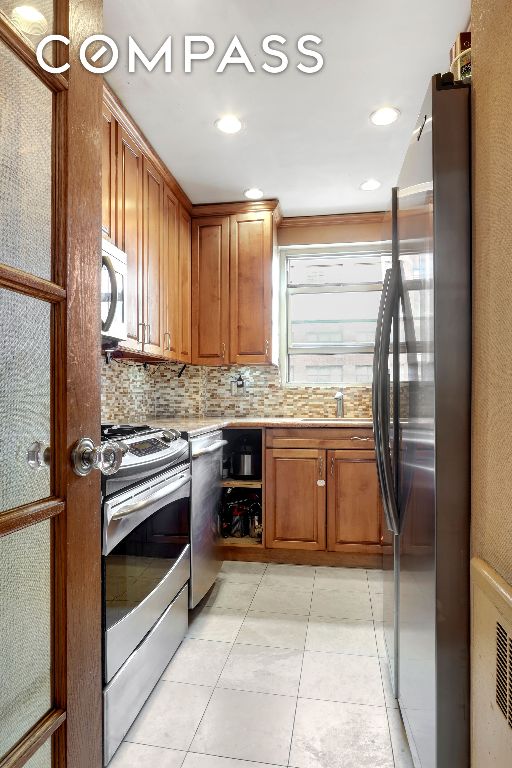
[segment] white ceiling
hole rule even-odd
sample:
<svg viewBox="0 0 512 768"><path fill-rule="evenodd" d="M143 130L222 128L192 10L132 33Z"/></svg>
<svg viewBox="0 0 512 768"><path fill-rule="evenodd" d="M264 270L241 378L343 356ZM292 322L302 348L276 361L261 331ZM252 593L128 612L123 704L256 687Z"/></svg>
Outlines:
<svg viewBox="0 0 512 768"><path fill-rule="evenodd" d="M147 0L104 0L104 31L118 42L121 53L117 68L107 75L107 80L194 203L242 200L245 188L259 186L267 198L279 198L285 216L380 210L389 207L390 189L396 180L430 75L448 69L448 52L457 34L467 27L471 0L315 0ZM173 36L173 73L165 74L161 63L151 74L139 67L135 74L128 74L126 47L127 35L132 35L148 56L152 56L168 34ZM324 69L315 75L304 75L294 67L299 60L294 41L307 32L323 38ZM290 67L279 75L262 72L261 39L272 32L287 37ZM183 35L204 34L214 38L217 50L212 60L195 63L192 74L183 74ZM229 66L222 75L214 71L234 33L239 35L257 70L251 75L241 66ZM391 104L401 109L401 118L393 127L375 128L367 117L378 105ZM236 113L246 125L242 133L232 136L221 135L212 124L223 113ZM377 192L361 192L358 185L369 176L378 178L383 184Z"/></svg>

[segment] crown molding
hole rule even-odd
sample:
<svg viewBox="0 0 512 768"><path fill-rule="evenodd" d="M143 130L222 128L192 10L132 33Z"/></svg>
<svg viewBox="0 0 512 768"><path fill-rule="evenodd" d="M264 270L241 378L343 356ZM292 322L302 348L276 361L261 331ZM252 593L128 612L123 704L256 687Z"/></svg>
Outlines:
<svg viewBox="0 0 512 768"><path fill-rule="evenodd" d="M283 217L279 228L319 227L347 225L355 225L382 224L386 211L379 211L377 212L371 212L307 216Z"/></svg>
<svg viewBox="0 0 512 768"><path fill-rule="evenodd" d="M104 80L103 91L103 99L104 103L111 112L115 118L121 125L131 136L161 175L170 189L190 214L192 211L192 204L189 198L181 186L177 181L169 169L163 162L155 150L114 92Z"/></svg>
<svg viewBox="0 0 512 768"><path fill-rule="evenodd" d="M192 206L192 216L196 218L216 215L221 216L244 213L264 212L271 211L277 222L282 218L279 205L279 201L275 199L268 200L252 201L238 201L207 204L196 204Z"/></svg>

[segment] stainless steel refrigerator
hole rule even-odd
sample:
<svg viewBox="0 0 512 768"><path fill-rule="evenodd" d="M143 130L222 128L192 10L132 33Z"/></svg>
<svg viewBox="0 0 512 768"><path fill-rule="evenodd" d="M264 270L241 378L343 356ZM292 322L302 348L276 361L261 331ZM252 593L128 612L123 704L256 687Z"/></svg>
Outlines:
<svg viewBox="0 0 512 768"><path fill-rule="evenodd" d="M393 266L386 272L377 326L373 394L375 443L386 525L393 535L392 554L384 555L384 635L392 682L407 732L415 766L423 768L467 768L469 764L469 556L471 360L471 282L470 87L447 76L434 76L422 107L393 196Z"/></svg>

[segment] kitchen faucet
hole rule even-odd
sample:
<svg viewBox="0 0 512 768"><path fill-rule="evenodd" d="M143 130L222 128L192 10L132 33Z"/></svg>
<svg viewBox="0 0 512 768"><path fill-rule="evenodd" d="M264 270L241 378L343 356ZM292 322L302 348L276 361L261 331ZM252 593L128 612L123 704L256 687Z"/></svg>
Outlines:
<svg viewBox="0 0 512 768"><path fill-rule="evenodd" d="M334 396L336 403L336 418L344 418L344 394L342 390L339 390Z"/></svg>

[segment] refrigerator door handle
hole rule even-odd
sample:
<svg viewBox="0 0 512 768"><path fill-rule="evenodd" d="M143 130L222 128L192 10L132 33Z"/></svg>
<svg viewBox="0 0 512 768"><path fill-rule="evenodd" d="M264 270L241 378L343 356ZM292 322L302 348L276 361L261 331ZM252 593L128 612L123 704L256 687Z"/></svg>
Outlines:
<svg viewBox="0 0 512 768"><path fill-rule="evenodd" d="M389 513L388 502L388 492L386 488L383 464L382 438L380 428L380 419L379 415L381 410L379 378L380 364L380 353L382 342L382 336L383 320L385 309L388 299L389 290L391 279L392 269L388 269L385 274L377 321L375 343L373 369L372 406L375 447L377 468L382 497L384 513L388 527L391 531L393 523Z"/></svg>
<svg viewBox="0 0 512 768"><path fill-rule="evenodd" d="M389 426L390 414L389 410L388 371L387 361L389 356L392 324L397 302L400 298L400 286L401 276L400 269L395 267L391 271L389 286L383 313L382 322L381 341L379 347L378 378L377 384L378 392L378 411L377 416L384 490L386 498L387 518L390 530L396 534L400 534L400 522L396 492L394 487L392 467L390 453Z"/></svg>

